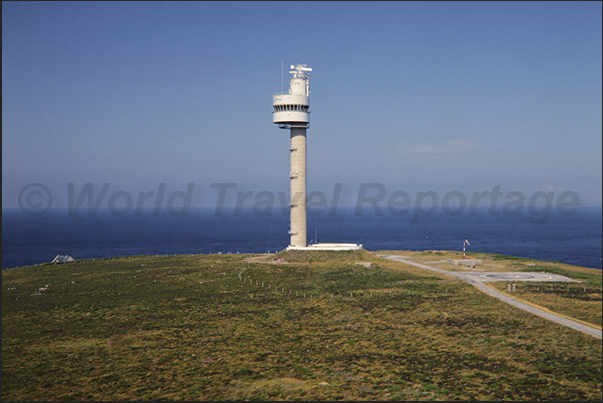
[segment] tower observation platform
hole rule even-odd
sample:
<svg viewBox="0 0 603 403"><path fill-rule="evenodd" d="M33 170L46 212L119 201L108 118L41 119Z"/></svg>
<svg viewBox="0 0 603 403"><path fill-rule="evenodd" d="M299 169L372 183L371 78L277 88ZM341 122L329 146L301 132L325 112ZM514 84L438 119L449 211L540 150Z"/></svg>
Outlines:
<svg viewBox="0 0 603 403"><path fill-rule="evenodd" d="M273 95L273 123L279 124L279 128L288 129L294 127L309 128L309 97L310 93L309 86L309 73L313 70L305 65L299 65L295 66L291 65L290 67L295 70L290 71L293 76L290 81L290 86L289 93L277 94Z"/></svg>

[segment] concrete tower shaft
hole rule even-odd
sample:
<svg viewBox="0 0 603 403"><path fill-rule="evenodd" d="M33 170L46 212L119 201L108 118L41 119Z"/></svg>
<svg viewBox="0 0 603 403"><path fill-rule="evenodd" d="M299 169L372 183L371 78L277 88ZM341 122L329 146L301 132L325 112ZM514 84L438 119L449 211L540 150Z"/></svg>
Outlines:
<svg viewBox="0 0 603 403"><path fill-rule="evenodd" d="M307 198L307 190L306 167L307 162L306 151L306 128L292 126L290 136L290 149L291 153L290 190L291 197L290 208L290 229L289 233L291 237L290 246L297 247L305 247L307 244L307 224L306 220Z"/></svg>

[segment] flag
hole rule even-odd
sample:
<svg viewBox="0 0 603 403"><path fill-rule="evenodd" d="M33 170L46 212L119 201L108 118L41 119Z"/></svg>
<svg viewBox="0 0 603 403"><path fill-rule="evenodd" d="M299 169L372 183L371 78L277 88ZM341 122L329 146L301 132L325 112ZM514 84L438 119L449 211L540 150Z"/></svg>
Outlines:
<svg viewBox="0 0 603 403"><path fill-rule="evenodd" d="M464 243L465 243L470 246L470 244L467 239L464 239Z"/></svg>

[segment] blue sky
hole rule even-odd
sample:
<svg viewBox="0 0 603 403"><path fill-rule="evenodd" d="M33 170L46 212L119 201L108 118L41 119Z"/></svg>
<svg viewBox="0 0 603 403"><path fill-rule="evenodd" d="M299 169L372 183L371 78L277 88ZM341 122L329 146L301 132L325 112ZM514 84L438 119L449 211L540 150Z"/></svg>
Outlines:
<svg viewBox="0 0 603 403"><path fill-rule="evenodd" d="M111 183L111 189L135 193L156 190L159 183L166 183L168 190L185 190L188 183L195 183L194 205L214 206L217 194L211 183L238 183L237 191L288 191L288 134L271 123L271 95L281 88L281 62L285 64L285 89L288 81L287 65L299 63L311 66L311 126L308 132L308 189L331 193L336 183L343 183L342 203L353 205L361 182L384 183L389 194L400 189L411 194L430 190L438 193L490 191L499 184L503 192L575 191L583 204L602 205L602 11L600 2L457 3L429 2L134 2L2 2L2 206L17 207L19 191L29 183L42 183L53 192L54 206L67 206L67 183L94 183L99 191L103 183Z"/></svg>

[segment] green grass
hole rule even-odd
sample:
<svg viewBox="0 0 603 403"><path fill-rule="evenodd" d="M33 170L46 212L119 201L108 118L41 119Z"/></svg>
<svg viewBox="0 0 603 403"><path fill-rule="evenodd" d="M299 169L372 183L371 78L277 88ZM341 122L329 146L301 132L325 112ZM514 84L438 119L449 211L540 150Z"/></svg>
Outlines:
<svg viewBox="0 0 603 403"><path fill-rule="evenodd" d="M491 254L490 257L494 260L507 260L521 262L527 261L531 261L532 259L525 258L499 254Z"/></svg>
<svg viewBox="0 0 603 403"><path fill-rule="evenodd" d="M363 249L359 250L343 251L312 251L290 250L286 250L279 253L277 255L290 262L343 262L367 260L371 260L375 258L375 255Z"/></svg>
<svg viewBox="0 0 603 403"><path fill-rule="evenodd" d="M223 255L145 256L22 268L2 272L2 398L6 400L337 400L469 400L601 400L601 341L513 308L455 279L376 257L364 251L349 253L281 254L290 264L246 263L247 255ZM356 265L354 261L373 261L371 269ZM37 291L48 283L47 291Z"/></svg>

